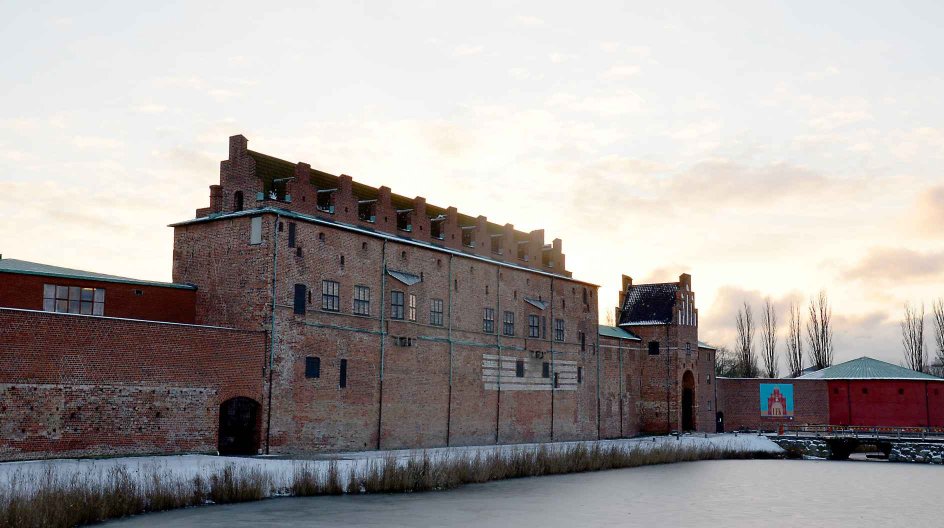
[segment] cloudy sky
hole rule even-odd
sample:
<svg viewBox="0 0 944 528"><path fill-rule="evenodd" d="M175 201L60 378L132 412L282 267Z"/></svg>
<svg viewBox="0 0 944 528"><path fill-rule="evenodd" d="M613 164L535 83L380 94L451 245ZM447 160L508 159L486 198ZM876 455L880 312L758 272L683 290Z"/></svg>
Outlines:
<svg viewBox="0 0 944 528"><path fill-rule="evenodd" d="M728 2L724 8L699 2L579 3L469 2L443 7L431 3L231 2L195 6L185 2L5 2L0 8L0 43L5 51L0 84L0 245L2 256L158 280L170 280L172 231L165 224L191 218L195 209L206 205L231 134L246 134L250 148L410 195L424 195L431 202L563 239L569 267L579 278L603 284L601 313L612 309L622 272L640 281L674 281L681 272L691 272L701 313L701 338L717 344L733 343L734 310L742 302L773 298L785 322L788 302L827 288L835 308L837 361L866 355L901 362L898 322L904 301L927 302L944 294L944 42L938 25L944 18L942 3Z"/></svg>

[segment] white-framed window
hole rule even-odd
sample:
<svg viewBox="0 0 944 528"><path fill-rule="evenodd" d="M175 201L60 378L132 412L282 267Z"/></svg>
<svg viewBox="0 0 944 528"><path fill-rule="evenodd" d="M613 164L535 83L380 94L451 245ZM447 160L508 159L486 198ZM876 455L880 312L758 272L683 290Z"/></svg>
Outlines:
<svg viewBox="0 0 944 528"><path fill-rule="evenodd" d="M43 310L48 312L69 313L89 315L104 315L105 289L74 286L65 286L49 284L44 284Z"/></svg>
<svg viewBox="0 0 944 528"><path fill-rule="evenodd" d="M415 322L417 317L416 306L417 301L415 294L409 294L408 315L408 319Z"/></svg>
<svg viewBox="0 0 944 528"><path fill-rule="evenodd" d="M356 285L354 288L354 298L353 313L356 315L370 316L370 288L366 286Z"/></svg>

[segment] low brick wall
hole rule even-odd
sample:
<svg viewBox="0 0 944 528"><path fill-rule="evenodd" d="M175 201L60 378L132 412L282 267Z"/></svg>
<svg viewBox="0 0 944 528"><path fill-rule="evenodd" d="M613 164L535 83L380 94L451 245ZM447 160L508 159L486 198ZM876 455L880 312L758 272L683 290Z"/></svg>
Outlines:
<svg viewBox="0 0 944 528"><path fill-rule="evenodd" d="M220 404L230 398L244 395L262 404L265 345L264 333L186 325L7 309L0 309L0 422L0 460L52 457L216 451Z"/></svg>
<svg viewBox="0 0 944 528"><path fill-rule="evenodd" d="M783 424L799 425L808 424L829 424L829 398L827 381L821 380L727 378L717 378L717 407L719 412L723 413L725 431L734 431L744 429L755 430L776 431ZM790 417L776 418L760 417L760 385L770 383L789 384L793 385L794 397L794 417Z"/></svg>

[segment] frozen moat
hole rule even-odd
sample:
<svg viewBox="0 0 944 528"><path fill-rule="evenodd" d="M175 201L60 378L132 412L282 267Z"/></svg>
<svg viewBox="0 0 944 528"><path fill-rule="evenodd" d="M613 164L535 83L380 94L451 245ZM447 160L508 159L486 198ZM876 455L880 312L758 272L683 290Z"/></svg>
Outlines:
<svg viewBox="0 0 944 528"><path fill-rule="evenodd" d="M410 494L271 499L260 502L197 508L140 516L108 524L115 527L384 526L510 526L532 528L585 526L750 527L827 526L831 527L934 526L940 522L940 491L944 473L940 467L911 464L856 462L765 460L733 460L683 463L599 472L503 481L467 486L451 491Z"/></svg>

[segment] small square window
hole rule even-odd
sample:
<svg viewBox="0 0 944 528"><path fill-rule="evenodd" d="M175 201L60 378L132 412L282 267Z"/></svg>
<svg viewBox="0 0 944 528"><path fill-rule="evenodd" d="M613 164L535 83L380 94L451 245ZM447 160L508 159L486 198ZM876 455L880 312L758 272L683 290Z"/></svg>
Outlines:
<svg viewBox="0 0 944 528"><path fill-rule="evenodd" d="M650 341L648 344L648 354L651 355L659 355L660 351L659 341Z"/></svg>

